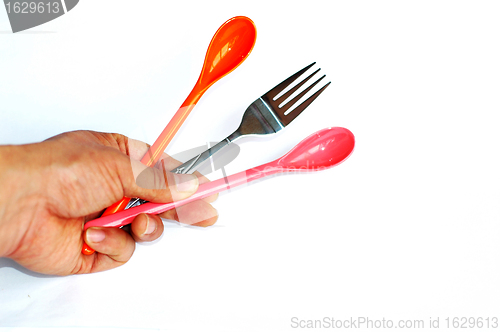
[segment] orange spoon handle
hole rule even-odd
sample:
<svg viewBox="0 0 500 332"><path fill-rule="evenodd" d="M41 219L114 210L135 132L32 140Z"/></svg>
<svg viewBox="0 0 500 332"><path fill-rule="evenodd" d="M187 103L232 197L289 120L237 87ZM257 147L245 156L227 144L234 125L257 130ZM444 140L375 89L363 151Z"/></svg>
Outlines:
<svg viewBox="0 0 500 332"><path fill-rule="evenodd" d="M165 128L141 160L141 163L149 167L155 165L161 157L163 152L176 134L185 120L200 98L202 94L199 90L198 85L196 85L193 90L179 109L171 119ZM120 202L115 203L104 211L103 216L124 210L131 198L124 197Z"/></svg>
<svg viewBox="0 0 500 332"><path fill-rule="evenodd" d="M141 160L143 164L149 167L155 165L161 157L164 150L171 141L204 92L204 89L200 89L198 84L197 84L182 105L169 122L160 135ZM116 213L117 212L124 211L131 198L125 197L120 201L115 203L106 209L101 216L102 217ZM82 249L82 253L86 255L92 255L95 251L89 247L85 242Z"/></svg>
<svg viewBox="0 0 500 332"><path fill-rule="evenodd" d="M178 131L185 120L200 98L202 94L199 90L197 84L193 90L179 109L174 115L160 135L141 160L143 164L149 167L154 165L158 162L166 148Z"/></svg>

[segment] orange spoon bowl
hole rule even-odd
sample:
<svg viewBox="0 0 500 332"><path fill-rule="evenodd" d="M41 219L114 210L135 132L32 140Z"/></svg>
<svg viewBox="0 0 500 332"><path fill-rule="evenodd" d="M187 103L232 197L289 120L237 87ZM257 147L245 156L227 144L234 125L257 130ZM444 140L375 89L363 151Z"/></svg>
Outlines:
<svg viewBox="0 0 500 332"><path fill-rule="evenodd" d="M201 89L205 90L218 80L231 72L245 60L251 52L255 44L256 38L256 29L253 21L246 17L242 16L238 16L230 19L223 24L217 31L212 39L207 51L203 67L197 83Z"/></svg>

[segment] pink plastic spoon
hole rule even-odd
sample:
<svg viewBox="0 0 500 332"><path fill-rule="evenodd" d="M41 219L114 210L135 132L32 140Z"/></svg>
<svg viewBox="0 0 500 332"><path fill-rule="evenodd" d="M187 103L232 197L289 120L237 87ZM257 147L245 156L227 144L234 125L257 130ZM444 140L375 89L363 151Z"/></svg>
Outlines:
<svg viewBox="0 0 500 332"><path fill-rule="evenodd" d="M90 221L85 224L85 229L92 227L119 227L131 223L136 216L142 213L158 214L193 201L201 199L220 192L276 173L301 171L306 172L322 170L338 165L349 157L355 147L355 139L353 134L347 129L339 127L334 127L321 130L311 135L302 141L283 157L269 163L211 182L200 185L198 191L189 198L171 203L149 203Z"/></svg>

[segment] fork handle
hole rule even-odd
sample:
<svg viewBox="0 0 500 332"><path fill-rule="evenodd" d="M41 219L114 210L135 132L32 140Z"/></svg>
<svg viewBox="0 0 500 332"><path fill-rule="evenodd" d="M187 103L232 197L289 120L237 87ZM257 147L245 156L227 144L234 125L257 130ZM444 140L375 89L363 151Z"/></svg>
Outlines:
<svg viewBox="0 0 500 332"><path fill-rule="evenodd" d="M238 130L227 137L212 147L203 152L184 163L171 171L172 173L181 174L190 174L197 170L199 167L213 155L222 149L241 136Z"/></svg>

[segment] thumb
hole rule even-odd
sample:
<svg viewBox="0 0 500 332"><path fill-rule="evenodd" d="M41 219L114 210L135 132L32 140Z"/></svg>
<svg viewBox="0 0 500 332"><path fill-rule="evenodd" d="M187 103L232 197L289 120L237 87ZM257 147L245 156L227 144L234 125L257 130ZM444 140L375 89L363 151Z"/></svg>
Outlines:
<svg viewBox="0 0 500 332"><path fill-rule="evenodd" d="M152 202L165 203L184 199L192 195L197 191L199 184L198 177L193 174L174 174L165 169L163 162L159 168L148 167L135 160L131 159L133 172L135 180L135 185L130 190L126 190L125 195L129 197L138 197Z"/></svg>

